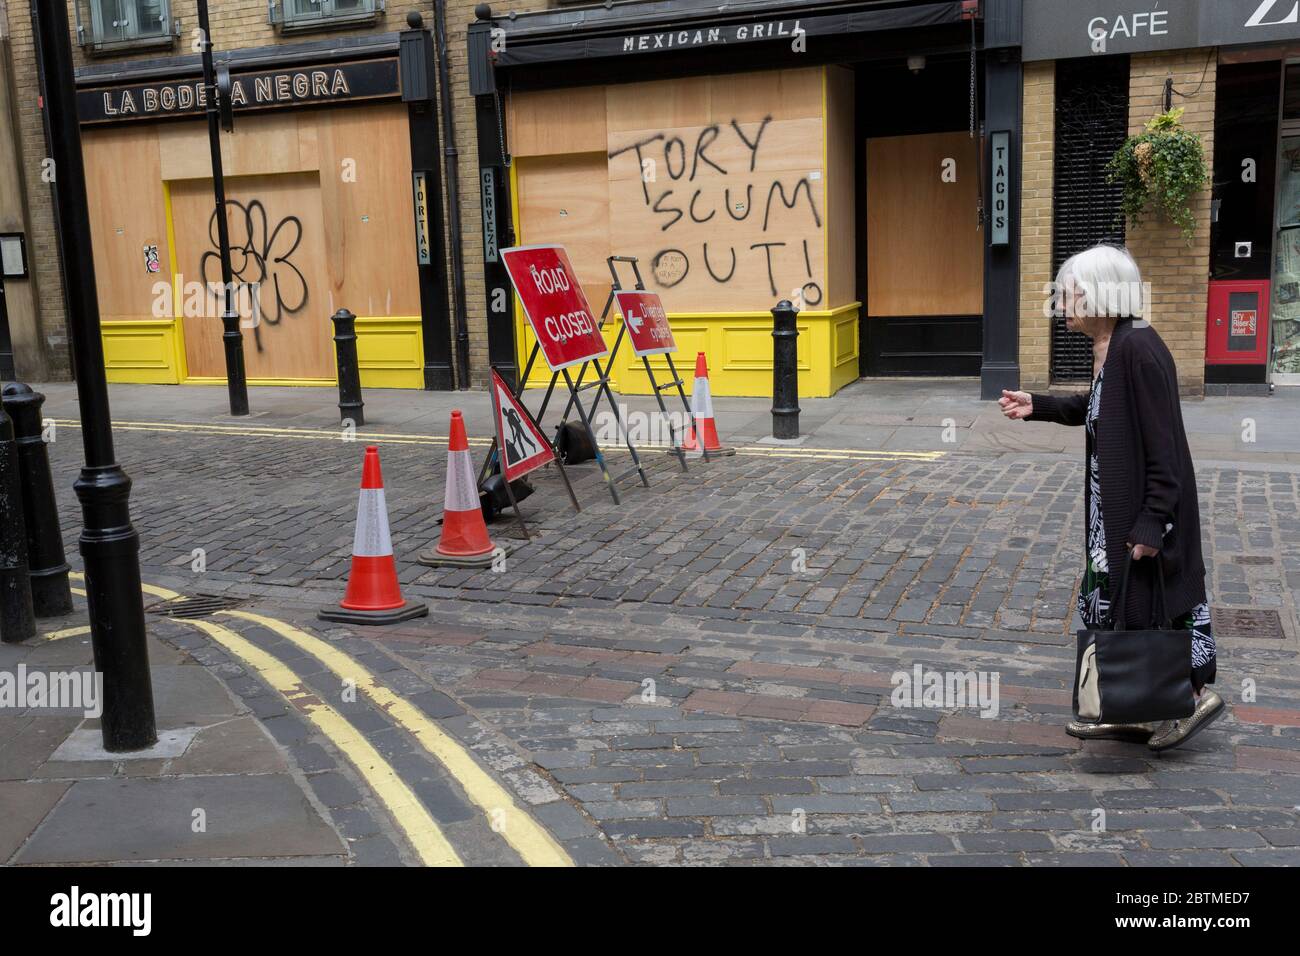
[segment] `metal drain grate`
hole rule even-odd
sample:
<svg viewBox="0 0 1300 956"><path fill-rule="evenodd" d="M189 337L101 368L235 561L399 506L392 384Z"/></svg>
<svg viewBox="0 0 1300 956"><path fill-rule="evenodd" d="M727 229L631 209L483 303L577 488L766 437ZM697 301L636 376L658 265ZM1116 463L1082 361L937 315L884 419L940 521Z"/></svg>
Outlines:
<svg viewBox="0 0 1300 956"><path fill-rule="evenodd" d="M1211 612L1213 629L1216 638L1233 638L1283 640L1285 636L1282 627L1279 612L1272 610L1240 609L1212 607Z"/></svg>
<svg viewBox="0 0 1300 956"><path fill-rule="evenodd" d="M231 609L243 605L244 601L229 597L213 595L199 595L191 598L173 599L152 605L146 609L149 613L168 617L188 619L206 617L218 611Z"/></svg>
<svg viewBox="0 0 1300 956"><path fill-rule="evenodd" d="M1236 564L1250 566L1270 566L1275 564L1275 558L1271 556L1249 555L1237 555L1233 558Z"/></svg>

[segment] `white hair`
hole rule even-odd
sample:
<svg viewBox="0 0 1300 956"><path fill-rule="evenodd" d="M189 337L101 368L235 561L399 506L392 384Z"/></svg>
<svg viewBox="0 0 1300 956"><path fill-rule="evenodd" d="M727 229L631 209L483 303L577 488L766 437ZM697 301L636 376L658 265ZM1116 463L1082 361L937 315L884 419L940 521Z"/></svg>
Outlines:
<svg viewBox="0 0 1300 956"><path fill-rule="evenodd" d="M1056 276L1057 295L1063 295L1068 286L1083 300L1083 314L1090 317L1108 317L1141 319L1144 315L1147 298L1138 266L1126 247L1100 244L1070 257L1061 267Z"/></svg>

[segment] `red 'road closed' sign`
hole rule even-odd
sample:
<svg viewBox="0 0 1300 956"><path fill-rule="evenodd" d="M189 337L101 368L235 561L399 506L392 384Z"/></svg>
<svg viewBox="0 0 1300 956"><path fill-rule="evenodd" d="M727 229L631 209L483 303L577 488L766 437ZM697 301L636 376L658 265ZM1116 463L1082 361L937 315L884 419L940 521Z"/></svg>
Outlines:
<svg viewBox="0 0 1300 956"><path fill-rule="evenodd" d="M548 365L555 371L608 354L608 349L563 246L518 246L501 250L502 259Z"/></svg>
<svg viewBox="0 0 1300 956"><path fill-rule="evenodd" d="M664 307L657 293L641 291L617 291L615 296L635 353L639 357L657 354L676 352L676 346Z"/></svg>

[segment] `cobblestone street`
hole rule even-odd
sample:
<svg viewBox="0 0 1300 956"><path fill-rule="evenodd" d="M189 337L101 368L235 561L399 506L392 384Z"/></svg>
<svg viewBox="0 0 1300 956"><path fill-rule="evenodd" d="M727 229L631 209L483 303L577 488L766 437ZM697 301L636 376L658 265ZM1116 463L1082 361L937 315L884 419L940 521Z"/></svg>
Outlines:
<svg viewBox="0 0 1300 956"><path fill-rule="evenodd" d="M1201 464L1198 474L1220 661L1217 686L1231 712L1188 746L1160 757L1137 745L1078 741L1065 734L1074 661L1074 594L1082 562L1082 472L1077 452L1000 451L973 441L950 452L744 445L735 457L691 462L688 475L662 451L645 451L651 488L622 482L623 505L613 505L592 462L570 469L583 511L573 515L554 470L534 474L537 491L522 507L537 537L526 545L508 520L492 525L493 538L519 546L503 572L421 568L412 559L439 536L446 443L412 428L376 427L403 593L431 604L429 618L378 630L319 623L314 612L339 601L349 566L363 435L357 444L256 421L246 426L151 424L118 426L118 453L132 480L145 581L186 594L228 594L246 601L227 626L283 660L310 660L252 617L269 613L353 655L465 745L524 802L577 862L1119 865L1300 863L1300 678L1295 667L1300 559L1300 467L1261 460ZM314 787L335 788L351 771L228 652L181 624L154 617L155 637L208 666L265 722ZM470 805L383 708L359 703L348 719L410 778L438 820L470 820ZM893 705L894 673L914 670L997 675L997 710ZM69 490L78 465L76 426L66 425L53 456L69 550L74 553L80 515ZM361 835L377 858L410 859L399 837L367 811ZM328 695L319 666L302 674ZM615 472L628 466L627 454L610 456ZM190 570L201 547L207 570Z"/></svg>

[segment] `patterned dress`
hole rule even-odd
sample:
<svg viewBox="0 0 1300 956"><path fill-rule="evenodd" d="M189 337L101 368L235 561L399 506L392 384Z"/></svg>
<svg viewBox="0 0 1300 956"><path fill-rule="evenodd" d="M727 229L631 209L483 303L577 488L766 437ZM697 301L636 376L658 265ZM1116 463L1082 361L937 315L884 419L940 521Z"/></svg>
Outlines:
<svg viewBox="0 0 1300 956"><path fill-rule="evenodd" d="M1102 510L1099 461L1095 450L1099 424L1100 401L1104 374L1104 368L1094 380L1089 398L1085 422L1088 440L1087 482L1085 492L1087 519L1087 562L1078 599L1078 610L1085 627L1089 629L1102 629L1111 627L1109 577L1105 529ZM1197 690L1215 680L1216 654L1208 603L1202 603L1172 622L1173 628L1191 631L1192 642L1192 683ZM1172 530L1173 525L1167 525L1165 534Z"/></svg>

